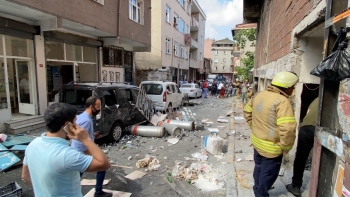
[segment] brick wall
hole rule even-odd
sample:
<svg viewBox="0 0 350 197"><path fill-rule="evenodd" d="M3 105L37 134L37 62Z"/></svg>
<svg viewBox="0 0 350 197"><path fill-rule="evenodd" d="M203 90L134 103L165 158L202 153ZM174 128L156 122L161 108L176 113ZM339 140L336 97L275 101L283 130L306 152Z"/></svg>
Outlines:
<svg viewBox="0 0 350 197"><path fill-rule="evenodd" d="M292 31L295 26L306 16L313 10L314 6L321 2L318 0L274 0L268 1L268 0L264 2L263 10L261 13L261 18L258 25L259 28L257 38L256 46L256 50L255 65L259 67L273 61L286 55L290 52L292 36Z"/></svg>

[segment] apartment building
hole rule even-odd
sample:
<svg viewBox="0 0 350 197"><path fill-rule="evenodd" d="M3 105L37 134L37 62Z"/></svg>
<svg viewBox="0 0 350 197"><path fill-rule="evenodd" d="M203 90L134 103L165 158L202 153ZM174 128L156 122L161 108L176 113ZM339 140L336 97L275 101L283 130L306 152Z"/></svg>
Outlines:
<svg viewBox="0 0 350 197"><path fill-rule="evenodd" d="M93 0L61 0L59 4L55 1L37 0L17 0L9 1L1 0L0 5L0 62L2 66L0 70L0 97L1 101L0 110L0 133L4 128L3 123L14 118L20 118L24 115L38 115L43 114L48 105L53 101L61 85L73 81L106 81L133 82L133 52L142 52L150 50L151 42L151 2L144 0L119 0L115 1Z"/></svg>
<svg viewBox="0 0 350 197"><path fill-rule="evenodd" d="M244 19L246 23L258 23L255 59L254 79L259 91L264 90L271 82L275 74L281 71L291 71L295 73L299 76L299 82L297 83L294 95L295 109L296 120L301 121L306 114L309 104L318 96L320 79L310 74L311 70L323 60L323 53L324 21L325 15L326 1L322 0L308 1L309 0L295 1L276 1L278 0L256 2L251 0L244 0Z"/></svg>
<svg viewBox="0 0 350 197"><path fill-rule="evenodd" d="M211 46L211 57L212 61L211 74L217 74L217 77L220 81L223 77L226 80L233 80L234 74L233 76L234 68L234 55L233 51L235 43L231 40L227 38L224 39L216 41L215 42L214 40Z"/></svg>
<svg viewBox="0 0 350 197"><path fill-rule="evenodd" d="M206 16L196 0L163 0L161 1L152 1L152 25L151 29L152 33L151 50L147 53L136 53L135 58L135 65L138 73L150 71L157 69L167 68L171 69L172 81L183 80L187 81L194 78L203 65L204 32ZM143 78L138 78L137 83L140 83Z"/></svg>

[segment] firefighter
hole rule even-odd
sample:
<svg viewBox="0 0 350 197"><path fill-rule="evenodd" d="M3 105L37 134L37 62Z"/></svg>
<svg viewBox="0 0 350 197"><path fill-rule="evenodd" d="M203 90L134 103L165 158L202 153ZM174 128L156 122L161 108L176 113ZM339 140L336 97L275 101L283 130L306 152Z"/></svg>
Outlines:
<svg viewBox="0 0 350 197"><path fill-rule="evenodd" d="M291 103L288 97L294 92L294 87L298 80L298 76L290 72L280 72L275 75L272 81L272 85L267 87L267 90L261 92L255 95L244 107L244 115L248 124L252 130L251 138L254 149L254 160L255 164L253 176L254 176L254 192L256 197L265 197L269 196L268 190L271 188L278 176L282 160L283 155L289 152L292 148L294 143L296 127L297 125Z"/></svg>

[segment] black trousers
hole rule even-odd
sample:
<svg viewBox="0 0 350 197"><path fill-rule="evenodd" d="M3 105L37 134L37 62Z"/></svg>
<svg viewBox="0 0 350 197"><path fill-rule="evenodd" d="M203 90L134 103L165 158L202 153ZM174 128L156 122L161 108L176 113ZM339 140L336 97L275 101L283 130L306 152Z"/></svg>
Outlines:
<svg viewBox="0 0 350 197"><path fill-rule="evenodd" d="M304 126L300 127L298 137L296 154L294 162L292 182L294 187L296 187L301 188L303 181L303 175L306 163L307 160L310 152L313 147L314 143L314 140L315 126L311 126L307 125L308 126Z"/></svg>
<svg viewBox="0 0 350 197"><path fill-rule="evenodd" d="M255 164L253 176L254 178L254 188L253 186L255 196L258 197L269 197L269 195L268 191L269 191L276 180L278 176L282 161L283 155L281 155L275 158L268 158L261 156L254 148L254 160Z"/></svg>

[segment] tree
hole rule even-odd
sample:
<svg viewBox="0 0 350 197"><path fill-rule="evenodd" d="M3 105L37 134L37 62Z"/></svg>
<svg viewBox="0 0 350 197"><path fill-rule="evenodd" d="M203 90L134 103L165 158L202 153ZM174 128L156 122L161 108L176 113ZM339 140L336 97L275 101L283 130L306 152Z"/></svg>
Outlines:
<svg viewBox="0 0 350 197"><path fill-rule="evenodd" d="M240 49L244 49L248 41L249 42L250 42L252 47L255 46L256 36L256 31L255 27L250 29L245 29L239 30L235 36L232 38L235 40L236 44ZM248 51L246 53L245 51L246 58L241 58L241 65L240 67L236 67L235 70L237 71L237 75L245 79L248 78L249 71L253 68L254 68L254 56L255 58L254 52Z"/></svg>

